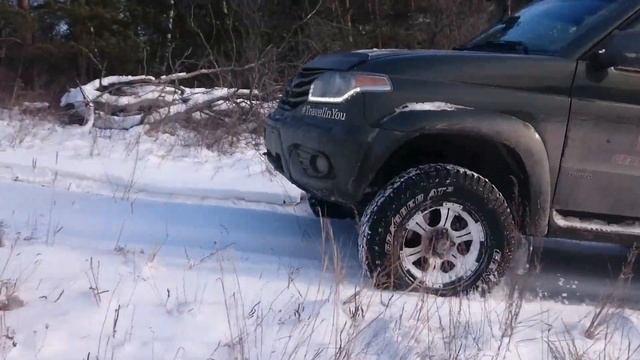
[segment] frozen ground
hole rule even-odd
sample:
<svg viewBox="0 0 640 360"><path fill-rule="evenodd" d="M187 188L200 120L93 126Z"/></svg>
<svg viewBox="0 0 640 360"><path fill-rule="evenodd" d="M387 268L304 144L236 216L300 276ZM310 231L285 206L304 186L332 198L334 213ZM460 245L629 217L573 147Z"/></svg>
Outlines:
<svg viewBox="0 0 640 360"><path fill-rule="evenodd" d="M0 109L0 179L47 185L55 184L58 188L104 195L127 199L145 198L196 203L209 203L218 200L228 200L260 202L275 204L291 204L299 201L300 191L283 179L273 176L264 176L265 165L258 150L248 147L232 155L222 156L200 147L188 146L189 136L175 137L164 134L154 138L145 135L142 126L126 131L91 130L80 127L61 127L51 122L30 120L18 113Z"/></svg>
<svg viewBox="0 0 640 360"><path fill-rule="evenodd" d="M445 299L373 290L361 275L356 252L354 222L338 220L323 226L299 200L300 191L268 171L257 151L245 149L234 155L223 156L183 146L178 140L167 136L156 141L138 132L97 132L10 119L0 116L0 217L4 224L3 246L0 250L0 299L5 299L0 319L1 354L8 359L461 359L640 359L640 312L621 308L608 311L592 340L584 336L602 294L606 294L621 265L626 250L602 246L583 247L579 255L571 242L557 242L545 258L542 273L531 280L521 309L500 290L486 298ZM593 269L612 267L602 275ZM571 267L575 258L587 259Z"/></svg>

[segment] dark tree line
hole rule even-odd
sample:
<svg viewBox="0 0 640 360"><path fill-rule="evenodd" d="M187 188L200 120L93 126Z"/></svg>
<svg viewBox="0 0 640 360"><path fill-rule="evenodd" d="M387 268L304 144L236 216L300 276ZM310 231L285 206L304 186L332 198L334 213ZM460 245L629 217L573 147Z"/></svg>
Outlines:
<svg viewBox="0 0 640 360"><path fill-rule="evenodd" d="M522 5L527 0L0 0L0 100L33 93L58 93L67 87L105 75L118 74L145 74L154 75L220 67L242 67L248 64L257 64L248 70L223 72L196 81L214 85L252 86L259 89L274 89L310 58L320 53L358 48L449 48L465 41L507 13Z"/></svg>

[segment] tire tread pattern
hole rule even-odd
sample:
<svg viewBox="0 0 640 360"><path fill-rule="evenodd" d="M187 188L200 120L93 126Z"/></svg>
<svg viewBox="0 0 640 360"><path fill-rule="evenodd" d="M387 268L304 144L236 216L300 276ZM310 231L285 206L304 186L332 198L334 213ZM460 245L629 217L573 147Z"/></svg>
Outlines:
<svg viewBox="0 0 640 360"><path fill-rule="evenodd" d="M375 279L377 273L383 262L373 254L382 254L384 250L384 242L374 238L380 233L375 231L375 227L379 226L381 217L392 217L396 214L390 214L388 210L394 202L403 201L402 195L406 193L406 187L422 183L432 186L439 182L444 182L445 185L456 184L467 187L479 194L486 201L486 205L494 210L503 226L505 243L502 261L497 270L498 278L492 281L480 281L472 290L482 289L488 291L496 285L504 274L508 266L514 250L521 236L518 230L507 202L498 189L485 178L478 174L467 169L452 164L429 164L410 169L399 175L380 191L366 209L361 219L359 233L359 255L365 270L369 276ZM441 295L448 296L456 294L445 294L447 293ZM466 290L462 292L470 292Z"/></svg>

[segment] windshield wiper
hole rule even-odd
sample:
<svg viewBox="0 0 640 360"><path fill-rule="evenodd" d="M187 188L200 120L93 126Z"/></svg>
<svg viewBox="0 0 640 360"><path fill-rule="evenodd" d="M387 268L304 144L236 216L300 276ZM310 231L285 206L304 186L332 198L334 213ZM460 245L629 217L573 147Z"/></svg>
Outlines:
<svg viewBox="0 0 640 360"><path fill-rule="evenodd" d="M482 42L478 43L459 48L456 48L456 50L489 50L517 52L525 54L529 54L529 49L526 43L519 41L512 41L502 40L498 41L492 40Z"/></svg>

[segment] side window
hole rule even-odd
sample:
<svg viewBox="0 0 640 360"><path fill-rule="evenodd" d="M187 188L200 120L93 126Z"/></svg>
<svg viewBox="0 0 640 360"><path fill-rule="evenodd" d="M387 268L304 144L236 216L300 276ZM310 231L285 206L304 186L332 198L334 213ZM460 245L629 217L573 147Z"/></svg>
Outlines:
<svg viewBox="0 0 640 360"><path fill-rule="evenodd" d="M631 69L636 71L640 70L640 16L636 16L634 20L624 25L617 31L612 34L605 49L609 56L614 67L622 69Z"/></svg>
<svg viewBox="0 0 640 360"><path fill-rule="evenodd" d="M640 31L640 16L635 16L635 19L630 22L628 22L619 30L624 31Z"/></svg>

